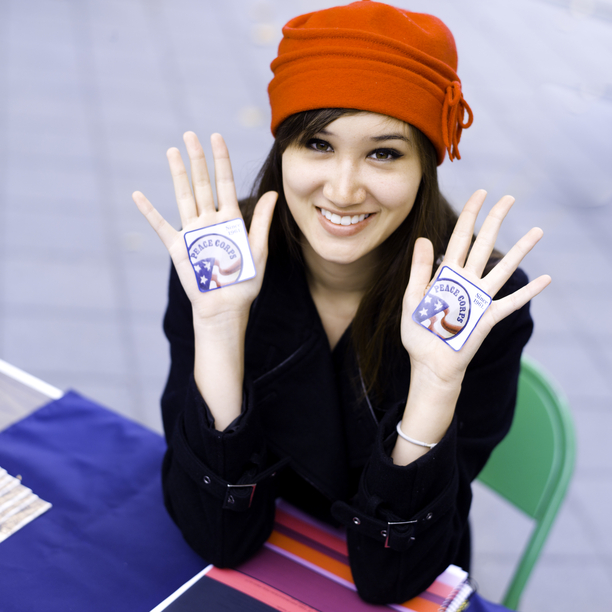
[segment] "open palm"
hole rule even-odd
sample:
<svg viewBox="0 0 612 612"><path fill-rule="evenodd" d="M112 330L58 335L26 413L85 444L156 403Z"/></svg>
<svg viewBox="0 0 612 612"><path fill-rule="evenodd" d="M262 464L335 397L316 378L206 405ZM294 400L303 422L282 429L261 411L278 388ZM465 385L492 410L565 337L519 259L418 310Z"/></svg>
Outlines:
<svg viewBox="0 0 612 612"><path fill-rule="evenodd" d="M267 257L268 234L277 195L274 191L264 194L255 207L249 234L249 242L257 273L252 279L216 290L203 293L198 289L198 284L187 251L184 238L184 233L242 217L238 203L228 150L220 134L212 134L211 141L215 170L215 181L218 199L218 207L216 207L203 149L196 135L188 131L183 137L190 160L193 189L179 151L175 148L168 149L167 155L174 186L182 227L181 231L175 230L152 205L141 192L135 192L133 196L134 202L156 232L169 252L183 287L192 304L194 317L203 320L214 320L218 317L244 316L260 290Z"/></svg>
<svg viewBox="0 0 612 612"><path fill-rule="evenodd" d="M444 382L460 381L470 361L494 325L521 307L543 290L551 281L548 275L541 276L515 292L503 298L492 302L461 349L455 351L433 334L412 320L412 314L431 285L434 260L433 246L429 240L421 238L415 243L410 279L404 298L401 329L402 341L410 356L413 367L426 369ZM493 297L497 293L517 268L525 256L537 243L543 235L542 229L534 228L521 238L487 275L482 277L483 272L493 250L502 223L514 202L513 197L505 196L490 211L473 245L472 240L476 219L487 194L481 190L471 196L460 215L439 268L446 265Z"/></svg>

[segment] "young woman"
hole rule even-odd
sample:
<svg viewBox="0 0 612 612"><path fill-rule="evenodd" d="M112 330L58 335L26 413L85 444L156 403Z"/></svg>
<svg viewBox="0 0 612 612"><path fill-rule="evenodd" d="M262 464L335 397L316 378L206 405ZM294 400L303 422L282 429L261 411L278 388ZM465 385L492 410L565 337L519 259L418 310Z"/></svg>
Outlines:
<svg viewBox="0 0 612 612"><path fill-rule="evenodd" d="M133 195L136 203L169 250L173 263L165 328L171 347L172 367L161 404L168 447L163 469L166 506L190 545L206 559L220 566L235 566L258 550L271 532L276 499L279 495L314 515L346 526L352 572L361 597L373 603L402 602L426 588L450 562L469 568L470 548L468 517L471 499L470 484L511 425L521 352L533 329L527 303L551 281L546 275L529 283L517 266L543 234L535 227L502 258L493 251L498 231L514 200L507 195L492 208L475 240L472 232L486 192L476 191L457 218L438 190L436 169L446 155L457 159L460 131L471 123L471 111L462 97L453 36L437 18L364 0L296 18L286 25L269 90L275 142L250 199L238 205L227 148L219 134L211 136L218 200L215 204L202 148L195 134L188 132L184 138L191 165L192 188L178 149L167 151L183 228L174 231L139 191ZM412 318L438 270L446 265L495 299L460 350L455 350ZM228 272L218 269L219 289L201 293L186 248L184 233L244 216L257 274L250 280L227 285L219 279Z"/></svg>

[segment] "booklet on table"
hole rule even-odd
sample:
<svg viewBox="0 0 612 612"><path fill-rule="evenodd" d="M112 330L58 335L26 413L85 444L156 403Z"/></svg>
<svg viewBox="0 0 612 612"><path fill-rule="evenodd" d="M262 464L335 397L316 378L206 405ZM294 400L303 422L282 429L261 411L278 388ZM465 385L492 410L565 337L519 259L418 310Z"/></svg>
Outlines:
<svg viewBox="0 0 612 612"><path fill-rule="evenodd" d="M363 602L358 596L350 571L346 539L342 530L325 525L281 500L277 506L274 530L263 548L251 559L235 569L221 569L210 565L156 607L152 612L195 612L205 604L207 610L267 612L275 611L290 612L371 612L377 608L384 610L394 609L400 612L456 612L461 609L473 591L465 571L454 565L448 567L425 592L403 604L376 606Z"/></svg>

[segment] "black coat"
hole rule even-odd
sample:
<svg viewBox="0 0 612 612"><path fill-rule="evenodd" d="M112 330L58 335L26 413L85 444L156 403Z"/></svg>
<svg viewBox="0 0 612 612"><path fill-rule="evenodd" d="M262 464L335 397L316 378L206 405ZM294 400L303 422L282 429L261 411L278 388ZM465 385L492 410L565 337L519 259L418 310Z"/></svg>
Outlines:
<svg viewBox="0 0 612 612"><path fill-rule="evenodd" d="M362 392L359 371L346 332L332 353L301 268L269 260L261 292L252 307L246 336L243 414L224 432L215 431L208 409L193 380L194 346L191 306L173 269L171 273L168 308L163 326L171 346L171 370L161 404L168 449L162 470L166 507L191 546L208 561L220 566L235 566L256 552L269 535L273 524L275 498L279 495L318 517L344 524L348 529L349 558L354 579L361 597L373 603L402 602L424 590L452 562L469 569L470 548L468 518L472 495L470 485L510 426L514 409L521 352L533 329L527 305L497 325L483 344L467 370L451 427L437 446L408 466L395 466L389 456L396 439L395 427L405 407L411 369L406 351L385 362L385 400L374 406ZM504 295L526 284L526 276L518 270L497 297Z"/></svg>

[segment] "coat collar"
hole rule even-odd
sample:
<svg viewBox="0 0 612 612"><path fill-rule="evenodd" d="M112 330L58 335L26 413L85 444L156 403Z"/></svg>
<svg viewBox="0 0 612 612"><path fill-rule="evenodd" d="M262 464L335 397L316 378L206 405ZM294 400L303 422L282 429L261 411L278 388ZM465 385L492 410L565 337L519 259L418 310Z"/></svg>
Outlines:
<svg viewBox="0 0 612 612"><path fill-rule="evenodd" d="M291 263L289 259L271 258L268 263L261 291L253 306L247 331L245 353L245 369L253 387L254 401L260 413L268 445L281 457L290 457L293 469L331 499L346 499L348 495L349 471L359 463L362 468L369 456L376 432L376 421L366 400L358 398L354 382L360 375L355 357L345 337L332 356L327 337L310 293L304 269L299 263ZM406 354L406 360L392 358L388 364L388 398L382 411L404 404L409 380L409 364ZM338 349L346 351L346 355L337 355Z"/></svg>
<svg viewBox="0 0 612 612"><path fill-rule="evenodd" d="M268 444L278 455L291 457L292 468L332 500L347 498L348 469L343 414L340 406L331 351L319 316L310 294L304 270L300 265L270 260L259 296L253 306L246 337L245 364L253 385L254 399L261 416Z"/></svg>

